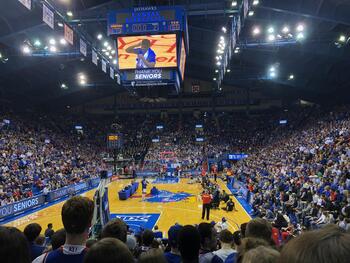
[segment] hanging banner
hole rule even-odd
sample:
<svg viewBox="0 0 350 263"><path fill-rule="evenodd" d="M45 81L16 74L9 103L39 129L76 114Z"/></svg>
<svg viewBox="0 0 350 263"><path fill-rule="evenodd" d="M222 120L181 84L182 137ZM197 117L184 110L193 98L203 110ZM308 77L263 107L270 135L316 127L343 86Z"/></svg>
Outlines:
<svg viewBox="0 0 350 263"><path fill-rule="evenodd" d="M92 61L97 67L98 63L98 59L97 54L93 49L92 52Z"/></svg>
<svg viewBox="0 0 350 263"><path fill-rule="evenodd" d="M114 70L111 66L110 68L110 78L113 79L114 79Z"/></svg>
<svg viewBox="0 0 350 263"><path fill-rule="evenodd" d="M236 38L237 36L236 40L239 38L242 26L241 28L241 18L242 17L238 16L237 21L237 26L236 24L237 28L237 33Z"/></svg>
<svg viewBox="0 0 350 263"><path fill-rule="evenodd" d="M106 73L107 71L107 66L106 61L102 59L102 71Z"/></svg>
<svg viewBox="0 0 350 263"><path fill-rule="evenodd" d="M31 0L19 0L19 2L23 4L27 9L31 10Z"/></svg>
<svg viewBox="0 0 350 263"><path fill-rule="evenodd" d="M87 46L86 42L84 42L81 38L80 40L80 51L86 58L87 54Z"/></svg>
<svg viewBox="0 0 350 263"><path fill-rule="evenodd" d="M246 18L249 10L249 5L248 0L244 0L243 5L243 10L244 18Z"/></svg>
<svg viewBox="0 0 350 263"><path fill-rule="evenodd" d="M44 3L43 6L43 21L49 26L53 29L54 29L54 15L53 11L51 11Z"/></svg>
<svg viewBox="0 0 350 263"><path fill-rule="evenodd" d="M117 73L116 75L117 79L117 82L120 86L121 84L121 78L120 74Z"/></svg>
<svg viewBox="0 0 350 263"><path fill-rule="evenodd" d="M64 37L66 41L72 45L73 45L74 41L73 42L74 36L74 34L72 29L66 24L64 26Z"/></svg>

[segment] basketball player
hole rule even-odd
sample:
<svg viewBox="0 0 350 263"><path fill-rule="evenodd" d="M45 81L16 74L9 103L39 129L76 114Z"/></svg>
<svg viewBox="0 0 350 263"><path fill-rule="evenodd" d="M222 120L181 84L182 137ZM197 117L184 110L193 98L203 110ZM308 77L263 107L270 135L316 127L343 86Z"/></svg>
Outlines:
<svg viewBox="0 0 350 263"><path fill-rule="evenodd" d="M154 51L150 48L151 44L150 40L146 39L144 39L139 43L135 45L128 47L126 50L127 53L135 54L137 55L136 62L136 69L154 68L156 64L156 55Z"/></svg>
<svg viewBox="0 0 350 263"><path fill-rule="evenodd" d="M142 187L142 200L146 199L145 198L146 193L147 195L147 186L149 182L147 181L145 177L143 177L143 179L141 183Z"/></svg>

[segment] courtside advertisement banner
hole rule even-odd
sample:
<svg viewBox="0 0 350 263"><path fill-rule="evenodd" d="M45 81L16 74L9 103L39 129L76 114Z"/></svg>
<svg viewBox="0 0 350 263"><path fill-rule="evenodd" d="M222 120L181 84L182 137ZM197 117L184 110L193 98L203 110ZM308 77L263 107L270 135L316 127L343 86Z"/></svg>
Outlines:
<svg viewBox="0 0 350 263"><path fill-rule="evenodd" d="M155 35L135 36L119 37L117 41L118 41L118 54L119 68L120 70L129 69L141 69L160 68L177 67L177 51L176 34L168 34L166 35Z"/></svg>

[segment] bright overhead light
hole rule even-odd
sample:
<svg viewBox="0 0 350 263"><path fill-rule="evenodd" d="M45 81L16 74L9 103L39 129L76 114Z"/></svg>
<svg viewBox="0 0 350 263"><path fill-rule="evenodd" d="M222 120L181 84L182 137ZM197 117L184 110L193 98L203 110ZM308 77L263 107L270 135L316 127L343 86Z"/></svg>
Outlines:
<svg viewBox="0 0 350 263"><path fill-rule="evenodd" d="M117 64L117 60L115 58L112 63L115 65Z"/></svg>
<svg viewBox="0 0 350 263"><path fill-rule="evenodd" d="M219 66L221 65L221 62L219 61L215 64Z"/></svg>
<svg viewBox="0 0 350 263"><path fill-rule="evenodd" d="M229 69L227 69L227 72L230 73L232 71Z"/></svg>
<svg viewBox="0 0 350 263"><path fill-rule="evenodd" d="M215 72L216 73L220 72L216 69Z"/></svg>
<svg viewBox="0 0 350 263"><path fill-rule="evenodd" d="M304 31L305 28L303 24L299 24L296 29L299 33L300 32Z"/></svg>
<svg viewBox="0 0 350 263"><path fill-rule="evenodd" d="M110 55L109 58L110 59L114 58Z"/></svg>
<svg viewBox="0 0 350 263"><path fill-rule="evenodd" d="M303 33L301 32L299 32L296 37L298 41L299 40L303 40L305 37Z"/></svg>
<svg viewBox="0 0 350 263"><path fill-rule="evenodd" d="M86 85L86 83L87 83L85 79L82 79L79 81L80 85Z"/></svg>
<svg viewBox="0 0 350 263"><path fill-rule="evenodd" d="M68 86L64 83L61 84L61 89L68 89Z"/></svg>
<svg viewBox="0 0 350 263"><path fill-rule="evenodd" d="M60 44L62 45L66 45L67 43L67 41L63 38L60 39Z"/></svg>
<svg viewBox="0 0 350 263"><path fill-rule="evenodd" d="M275 78L277 76L276 72L270 72L269 76L272 78Z"/></svg>
<svg viewBox="0 0 350 263"><path fill-rule="evenodd" d="M271 35L273 34L269 35L268 36L267 40L271 42L274 41L275 41L276 38L275 35Z"/></svg>
<svg viewBox="0 0 350 263"><path fill-rule="evenodd" d="M2 58L2 54L0 52L0 60Z"/></svg>
<svg viewBox="0 0 350 263"><path fill-rule="evenodd" d="M113 48L111 46L107 46L107 50L111 51L110 50Z"/></svg>
<svg viewBox="0 0 350 263"><path fill-rule="evenodd" d="M59 22L56 24L60 27L63 27L65 25L61 22Z"/></svg>
<svg viewBox="0 0 350 263"><path fill-rule="evenodd" d="M260 28L256 27L253 29L253 35L259 35L261 32Z"/></svg>
<svg viewBox="0 0 350 263"><path fill-rule="evenodd" d="M293 80L294 79L294 75L292 74L289 76L289 80Z"/></svg>
<svg viewBox="0 0 350 263"><path fill-rule="evenodd" d="M232 1L232 7L236 7L237 5L237 1Z"/></svg>
<svg viewBox="0 0 350 263"><path fill-rule="evenodd" d="M276 70L277 69L273 66L268 70L271 72L275 72Z"/></svg>
<svg viewBox="0 0 350 263"><path fill-rule="evenodd" d="M279 33L277 36L278 39L281 39L282 37Z"/></svg>
<svg viewBox="0 0 350 263"><path fill-rule="evenodd" d="M285 34L289 33L290 30L289 27L285 26L282 28L282 32Z"/></svg>
<svg viewBox="0 0 350 263"><path fill-rule="evenodd" d="M234 51L235 54L239 53L239 51L240 50L236 49Z"/></svg>
<svg viewBox="0 0 350 263"><path fill-rule="evenodd" d="M103 46L106 47L110 46L108 45L110 44L106 41L107 42L104 42Z"/></svg>
<svg viewBox="0 0 350 263"><path fill-rule="evenodd" d="M344 35L342 35L340 36L338 41L342 43L346 42L346 36Z"/></svg>
<svg viewBox="0 0 350 263"><path fill-rule="evenodd" d="M117 52L114 50L112 50L111 53L113 55Z"/></svg>
<svg viewBox="0 0 350 263"><path fill-rule="evenodd" d="M105 54L107 56L111 55L110 54L110 52L106 51Z"/></svg>
<svg viewBox="0 0 350 263"><path fill-rule="evenodd" d="M289 32L288 37L293 38L293 34L290 33Z"/></svg>
<svg viewBox="0 0 350 263"><path fill-rule="evenodd" d="M71 11L67 11L67 13L66 13L68 17L72 17L73 16L73 12Z"/></svg>
<svg viewBox="0 0 350 263"><path fill-rule="evenodd" d="M222 30L225 34L227 31L226 27L222 27Z"/></svg>
<svg viewBox="0 0 350 263"><path fill-rule="evenodd" d="M30 54L31 52L31 50L29 46L26 45L22 47L22 52L25 54Z"/></svg>
<svg viewBox="0 0 350 263"><path fill-rule="evenodd" d="M41 46L41 44L40 40L35 40L34 42L34 46L39 47Z"/></svg>
<svg viewBox="0 0 350 263"><path fill-rule="evenodd" d="M248 16L253 16L255 14L254 10L250 10L248 14Z"/></svg>
<svg viewBox="0 0 350 263"><path fill-rule="evenodd" d="M100 40L104 37L103 36L102 34L98 34L97 37L98 40Z"/></svg>
<svg viewBox="0 0 350 263"><path fill-rule="evenodd" d="M51 45L55 45L56 44L56 40L54 38L50 38L52 39L49 39L49 44Z"/></svg>
<svg viewBox="0 0 350 263"><path fill-rule="evenodd" d="M259 0L254 0L253 2L253 6L254 4L255 6L259 4Z"/></svg>
<svg viewBox="0 0 350 263"><path fill-rule="evenodd" d="M216 81L217 80L214 76L213 80Z"/></svg>
<svg viewBox="0 0 350 263"><path fill-rule="evenodd" d="M57 48L54 46L50 46L49 51L55 53L53 52L57 52Z"/></svg>
<svg viewBox="0 0 350 263"><path fill-rule="evenodd" d="M86 78L85 74L81 73L80 75L79 73L79 79L86 79Z"/></svg>
<svg viewBox="0 0 350 263"><path fill-rule="evenodd" d="M224 39L225 41L224 36L220 36L220 40L224 41Z"/></svg>
<svg viewBox="0 0 350 263"><path fill-rule="evenodd" d="M274 33L274 28L273 27L269 27L267 31L269 31L267 32L271 34Z"/></svg>

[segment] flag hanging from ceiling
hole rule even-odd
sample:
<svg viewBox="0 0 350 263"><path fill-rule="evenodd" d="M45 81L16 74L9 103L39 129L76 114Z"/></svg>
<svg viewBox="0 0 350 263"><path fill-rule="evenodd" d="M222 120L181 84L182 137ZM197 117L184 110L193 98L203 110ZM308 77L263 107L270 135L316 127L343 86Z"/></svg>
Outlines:
<svg viewBox="0 0 350 263"><path fill-rule="evenodd" d="M92 52L92 61L97 67L98 63L98 59L97 54L93 49Z"/></svg>
<svg viewBox="0 0 350 263"><path fill-rule="evenodd" d="M51 11L44 3L43 6L43 21L49 26L53 29L54 29L54 15L53 11Z"/></svg>
<svg viewBox="0 0 350 263"><path fill-rule="evenodd" d="M87 46L86 42L82 39L80 39L80 51L86 58L87 54Z"/></svg>
<svg viewBox="0 0 350 263"><path fill-rule="evenodd" d="M31 10L31 0L19 0L19 2L23 4L27 9Z"/></svg>
<svg viewBox="0 0 350 263"><path fill-rule="evenodd" d="M69 43L72 45L73 45L74 41L74 34L72 29L66 24L64 26L64 39Z"/></svg>
<svg viewBox="0 0 350 263"><path fill-rule="evenodd" d="M249 5L248 0L244 0L243 7L243 11L244 17L245 19L247 15L249 10Z"/></svg>
<svg viewBox="0 0 350 263"><path fill-rule="evenodd" d="M107 71L107 65L106 61L102 59L102 71L106 73Z"/></svg>
<svg viewBox="0 0 350 263"><path fill-rule="evenodd" d="M110 68L110 78L113 79L114 79L114 70L111 66Z"/></svg>

